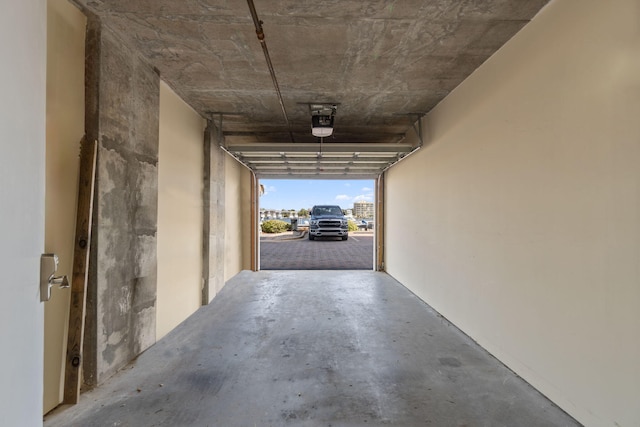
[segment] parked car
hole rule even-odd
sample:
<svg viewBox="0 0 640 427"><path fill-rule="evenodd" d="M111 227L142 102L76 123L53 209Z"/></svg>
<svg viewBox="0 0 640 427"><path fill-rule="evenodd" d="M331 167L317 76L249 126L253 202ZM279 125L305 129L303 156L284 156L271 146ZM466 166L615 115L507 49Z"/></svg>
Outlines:
<svg viewBox="0 0 640 427"><path fill-rule="evenodd" d="M310 241L318 237L341 237L343 241L348 239L348 221L345 217L339 205L315 205L311 211L310 225L308 237Z"/></svg>
<svg viewBox="0 0 640 427"><path fill-rule="evenodd" d="M373 230L375 225L373 220L368 220L362 219L361 221L357 223L358 229L361 230Z"/></svg>

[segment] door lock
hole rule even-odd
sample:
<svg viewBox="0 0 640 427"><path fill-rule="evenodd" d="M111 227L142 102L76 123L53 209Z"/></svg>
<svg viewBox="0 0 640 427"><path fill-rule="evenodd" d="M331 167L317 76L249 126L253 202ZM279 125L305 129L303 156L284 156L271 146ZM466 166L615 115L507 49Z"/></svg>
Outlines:
<svg viewBox="0 0 640 427"><path fill-rule="evenodd" d="M56 276L54 275L57 270L59 262L57 254L44 254L41 256L40 269L40 296L41 302L49 301L51 297L51 287L54 285L58 285L62 288L67 288L70 286L66 275L64 276Z"/></svg>

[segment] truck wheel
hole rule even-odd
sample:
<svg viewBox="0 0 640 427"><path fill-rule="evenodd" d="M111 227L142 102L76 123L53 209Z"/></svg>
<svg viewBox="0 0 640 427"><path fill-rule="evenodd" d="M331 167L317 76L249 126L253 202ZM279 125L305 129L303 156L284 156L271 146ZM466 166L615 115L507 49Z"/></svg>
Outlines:
<svg viewBox="0 0 640 427"><path fill-rule="evenodd" d="M308 236L309 240L314 240L314 237L310 232Z"/></svg>
<svg viewBox="0 0 640 427"><path fill-rule="evenodd" d="M346 236L342 236L342 240L345 241L348 239L348 235Z"/></svg>

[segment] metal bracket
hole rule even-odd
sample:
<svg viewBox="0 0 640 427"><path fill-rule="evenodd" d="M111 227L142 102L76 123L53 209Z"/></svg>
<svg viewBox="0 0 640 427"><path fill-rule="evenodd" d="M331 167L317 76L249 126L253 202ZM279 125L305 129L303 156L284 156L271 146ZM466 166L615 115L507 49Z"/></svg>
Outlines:
<svg viewBox="0 0 640 427"><path fill-rule="evenodd" d="M66 276L54 276L59 264L58 256L54 254L48 253L41 255L40 268L40 298L41 302L49 301L51 297L51 287L54 285L58 285L62 288L68 288L70 285Z"/></svg>
<svg viewBox="0 0 640 427"><path fill-rule="evenodd" d="M412 128L416 133L418 137L420 142L419 147L422 147L424 144L424 142L422 134L422 120L421 120L424 115L425 114L416 114L415 116L417 120L412 124ZM417 121L417 130L416 127L416 123Z"/></svg>
<svg viewBox="0 0 640 427"><path fill-rule="evenodd" d="M421 120L425 115L425 113L411 112L412 113L396 114L394 115L399 116L407 116L415 120L411 125L417 136L420 142L417 148L421 148L424 144L422 133L423 129ZM417 127L415 126L417 121Z"/></svg>

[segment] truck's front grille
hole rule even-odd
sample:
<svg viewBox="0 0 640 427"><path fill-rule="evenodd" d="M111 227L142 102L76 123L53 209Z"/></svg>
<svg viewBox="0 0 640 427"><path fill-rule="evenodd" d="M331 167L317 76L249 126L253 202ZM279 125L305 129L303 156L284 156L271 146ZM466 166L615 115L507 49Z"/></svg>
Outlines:
<svg viewBox="0 0 640 427"><path fill-rule="evenodd" d="M320 220L319 222L319 226L321 227L336 228L340 228L341 224L341 221L339 220Z"/></svg>

